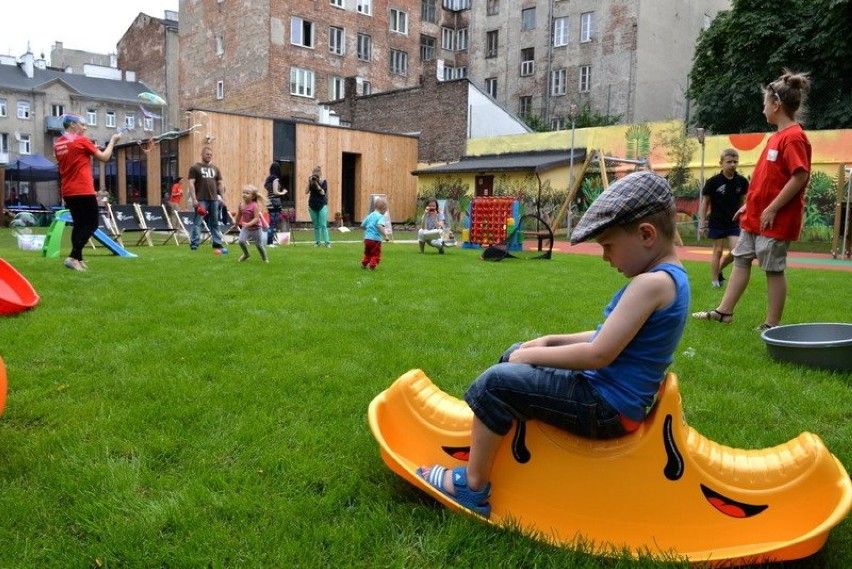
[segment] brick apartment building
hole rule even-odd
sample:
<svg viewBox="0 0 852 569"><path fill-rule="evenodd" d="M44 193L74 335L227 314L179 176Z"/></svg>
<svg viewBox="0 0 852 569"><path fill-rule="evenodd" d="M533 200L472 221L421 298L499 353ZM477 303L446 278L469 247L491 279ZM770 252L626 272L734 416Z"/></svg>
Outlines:
<svg viewBox="0 0 852 569"><path fill-rule="evenodd" d="M423 70L423 60L439 58L444 61L449 78L466 76L467 16L469 1L399 0L390 4L382 0L293 0L285 3L268 0L249 0L238 2L224 0L180 1L180 104L182 108L194 106L220 110L260 113L287 118L318 120L320 112L318 101L342 99L346 91L346 78L354 77L359 95L418 86Z"/></svg>

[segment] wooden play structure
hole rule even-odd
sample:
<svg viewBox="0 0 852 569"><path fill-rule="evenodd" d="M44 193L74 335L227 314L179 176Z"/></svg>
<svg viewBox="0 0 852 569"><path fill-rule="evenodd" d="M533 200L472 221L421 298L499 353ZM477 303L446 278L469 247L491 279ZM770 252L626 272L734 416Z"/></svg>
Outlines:
<svg viewBox="0 0 852 569"><path fill-rule="evenodd" d="M772 448L749 450L726 447L704 437L685 422L677 376L670 373L663 383L657 402L637 431L613 440L587 440L534 420L516 424L515 432L503 439L492 471L491 514L486 522L516 528L533 537L566 547L582 547L601 555L649 555L662 558L683 557L696 563L728 567L797 559L812 555L824 545L831 529L843 521L852 507L852 483L844 467L816 434L806 433ZM367 415L383 461L394 473L451 509L475 516L415 473L423 465L464 466L468 458L473 414L465 402L442 392L421 370L409 370L372 401Z"/></svg>
<svg viewBox="0 0 852 569"><path fill-rule="evenodd" d="M844 164L839 167L836 188L836 201L832 245L832 255L835 259L839 257L849 259L852 255L852 231L850 231L850 223L852 223L852 190L852 167Z"/></svg>

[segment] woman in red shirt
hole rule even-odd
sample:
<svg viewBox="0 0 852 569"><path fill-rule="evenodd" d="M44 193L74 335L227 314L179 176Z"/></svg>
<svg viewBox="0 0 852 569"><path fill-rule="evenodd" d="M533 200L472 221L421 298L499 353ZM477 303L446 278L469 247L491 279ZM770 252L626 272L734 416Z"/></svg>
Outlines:
<svg viewBox="0 0 852 569"><path fill-rule="evenodd" d="M67 113L63 118L64 134L54 143L54 152L58 162L61 187L61 195L72 218L73 226L71 236L72 248L71 252L64 262L65 266L73 270L82 271L88 269L82 257L83 249L98 227L99 210L92 172L91 161L92 155L103 163L110 159L115 144L122 135L115 133L103 150L98 149L90 139L83 135L88 127L82 117Z"/></svg>
<svg viewBox="0 0 852 569"><path fill-rule="evenodd" d="M796 117L801 110L811 82L806 74L795 74L785 70L784 74L764 89L763 111L768 123L777 126L777 130L769 139L756 165L749 187L746 204L737 211L734 217L740 219L742 232L733 253L735 260L728 287L718 307L705 312L695 312L692 317L728 324L732 322L735 307L748 285L752 262L756 257L767 278L768 304L766 318L755 330L761 331L777 326L781 320L787 293L785 270L789 242L798 239L804 215L805 193L811 169L811 145Z"/></svg>

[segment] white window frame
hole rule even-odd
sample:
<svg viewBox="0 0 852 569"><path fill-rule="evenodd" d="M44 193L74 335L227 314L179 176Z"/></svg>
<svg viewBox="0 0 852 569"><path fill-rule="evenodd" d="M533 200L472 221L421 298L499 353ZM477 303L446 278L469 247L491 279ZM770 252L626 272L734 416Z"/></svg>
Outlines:
<svg viewBox="0 0 852 569"><path fill-rule="evenodd" d="M215 44L216 56L220 56L224 55L224 34L216 34L215 39Z"/></svg>
<svg viewBox="0 0 852 569"><path fill-rule="evenodd" d="M315 44L315 26L313 22L298 16L291 16L291 44L302 47L313 49Z"/></svg>
<svg viewBox="0 0 852 569"><path fill-rule="evenodd" d="M29 101L17 101L17 118L23 120L29 120L31 117L31 112L30 105Z"/></svg>
<svg viewBox="0 0 852 569"><path fill-rule="evenodd" d="M494 99L497 99L497 95L498 79L495 77L485 78L485 92Z"/></svg>
<svg viewBox="0 0 852 569"><path fill-rule="evenodd" d="M499 51L499 30L488 30L486 33L486 53L485 55L486 59L490 58L494 58L498 57ZM494 41L492 43L492 37Z"/></svg>
<svg viewBox="0 0 852 569"><path fill-rule="evenodd" d="M135 112L126 112L125 115L124 124L125 128L132 130L135 129L136 121L136 117Z"/></svg>
<svg viewBox="0 0 852 569"><path fill-rule="evenodd" d="M533 59L524 59L526 56L525 52L528 50L534 50L533 48L525 48L521 50L520 76L525 77L534 75L535 71L535 66L534 51L533 52Z"/></svg>
<svg viewBox="0 0 852 569"><path fill-rule="evenodd" d="M7 117L8 115L8 102L6 98L0 98L0 117Z"/></svg>
<svg viewBox="0 0 852 569"><path fill-rule="evenodd" d="M30 155L32 152L32 135L28 133L22 133L19 135L18 146L18 153L21 155Z"/></svg>
<svg viewBox="0 0 852 569"><path fill-rule="evenodd" d="M109 128L116 128L116 115L115 111L106 111L105 116L105 126Z"/></svg>
<svg viewBox="0 0 852 569"><path fill-rule="evenodd" d="M361 95L368 95L372 94L372 85L371 81L364 79L360 80L361 88Z"/></svg>
<svg viewBox="0 0 852 569"><path fill-rule="evenodd" d="M154 119L152 118L147 117L143 117L143 129L144 131L153 132L154 128Z"/></svg>
<svg viewBox="0 0 852 569"><path fill-rule="evenodd" d="M340 27L330 26L329 29L329 52L334 55L345 56L345 29Z"/></svg>
<svg viewBox="0 0 852 569"><path fill-rule="evenodd" d="M293 66L290 69L290 78L289 93L295 96L310 98L314 98L315 90L315 73L311 70Z"/></svg>
<svg viewBox="0 0 852 569"><path fill-rule="evenodd" d="M329 76L329 100L339 100L345 98L345 78L338 76Z"/></svg>
<svg viewBox="0 0 852 569"><path fill-rule="evenodd" d="M564 68L560 69L556 69L551 72L551 90L550 92L552 96L556 96L565 95L567 92L567 69Z"/></svg>
<svg viewBox="0 0 852 569"><path fill-rule="evenodd" d="M408 76L408 56L407 52L400 50L390 49L389 66L389 70L391 74L404 76Z"/></svg>
<svg viewBox="0 0 852 569"><path fill-rule="evenodd" d="M452 51L455 49L455 34L452 28L441 26L441 47L443 50Z"/></svg>
<svg viewBox="0 0 852 569"><path fill-rule="evenodd" d="M216 91L215 96L217 100L223 100L224 98L224 82L223 80L219 80L216 84Z"/></svg>
<svg viewBox="0 0 852 569"><path fill-rule="evenodd" d="M86 122L88 126L97 126L97 109L87 109L86 114Z"/></svg>
<svg viewBox="0 0 852 569"><path fill-rule="evenodd" d="M468 49L468 28L461 28L456 31L456 36L455 47L456 51L463 51Z"/></svg>
<svg viewBox="0 0 852 569"><path fill-rule="evenodd" d="M564 118L552 118L550 123L550 127L552 131L565 130L566 122Z"/></svg>
<svg viewBox="0 0 852 569"><path fill-rule="evenodd" d="M368 34L362 33L358 33L357 38L357 58L362 61L371 61L372 57L372 37Z"/></svg>
<svg viewBox="0 0 852 569"><path fill-rule="evenodd" d="M4 132L0 133L0 154L9 155L9 134Z"/></svg>
<svg viewBox="0 0 852 569"><path fill-rule="evenodd" d="M468 75L466 66L460 66L455 68L455 78L458 79L467 77Z"/></svg>
<svg viewBox="0 0 852 569"><path fill-rule="evenodd" d="M553 24L553 47L559 47L566 46L569 41L569 16L559 17L554 19Z"/></svg>
<svg viewBox="0 0 852 569"><path fill-rule="evenodd" d="M585 12L580 15L580 43L590 42L592 40L594 32L594 12Z"/></svg>
<svg viewBox="0 0 852 569"><path fill-rule="evenodd" d="M437 23L438 21L436 0L421 0L421 17L423 21L431 23Z"/></svg>
<svg viewBox="0 0 852 569"><path fill-rule="evenodd" d="M500 12L500 0L487 0L486 5L486 16L498 15Z"/></svg>
<svg viewBox="0 0 852 569"><path fill-rule="evenodd" d="M421 35L420 44L420 55L422 61L431 61L436 59L436 49L435 45L436 41L434 37L426 35Z"/></svg>
<svg viewBox="0 0 852 569"><path fill-rule="evenodd" d="M446 81L454 79L454 75L455 69L453 66L448 65L444 65L443 72L443 80Z"/></svg>
<svg viewBox="0 0 852 569"><path fill-rule="evenodd" d="M591 87L591 65L584 65L580 66L579 73L579 83L578 88L579 92L589 92Z"/></svg>
<svg viewBox="0 0 852 569"><path fill-rule="evenodd" d="M356 0L356 9L357 13L369 16L373 15L372 14L372 0Z"/></svg>
<svg viewBox="0 0 852 569"><path fill-rule="evenodd" d="M407 12L391 7L389 21L390 25L389 28L391 32L406 35L408 34L408 17Z"/></svg>
<svg viewBox="0 0 852 569"><path fill-rule="evenodd" d="M528 30L532 30L536 28L536 9L533 5L533 7L526 8L521 10L521 30L524 31ZM528 20L530 15L532 16L530 23Z"/></svg>
<svg viewBox="0 0 852 569"><path fill-rule="evenodd" d="M64 105L60 104L51 104L51 116L56 117L62 117L65 113L65 109Z"/></svg>
<svg viewBox="0 0 852 569"><path fill-rule="evenodd" d="M330 5L333 7L339 8L343 9L345 7L344 4L344 0L330 0Z"/></svg>

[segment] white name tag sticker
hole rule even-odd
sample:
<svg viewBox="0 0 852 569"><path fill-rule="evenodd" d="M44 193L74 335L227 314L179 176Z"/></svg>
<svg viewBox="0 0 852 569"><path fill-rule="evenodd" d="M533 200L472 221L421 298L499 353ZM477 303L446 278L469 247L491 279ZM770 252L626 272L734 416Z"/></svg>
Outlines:
<svg viewBox="0 0 852 569"><path fill-rule="evenodd" d="M773 162L777 160L778 156L778 150L772 149L770 149L767 154L767 160Z"/></svg>

